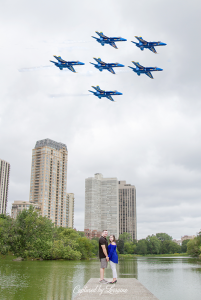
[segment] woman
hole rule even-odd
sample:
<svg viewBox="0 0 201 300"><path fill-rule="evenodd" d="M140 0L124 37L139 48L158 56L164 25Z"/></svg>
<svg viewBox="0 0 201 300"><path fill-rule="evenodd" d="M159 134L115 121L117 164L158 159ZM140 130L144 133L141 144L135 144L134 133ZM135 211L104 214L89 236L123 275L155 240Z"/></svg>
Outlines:
<svg viewBox="0 0 201 300"><path fill-rule="evenodd" d="M116 244L115 236L114 235L110 235L110 243L108 247L108 255L110 263L111 268L113 273L113 278L112 282L108 282L111 284L116 283L117 281L117 275L116 268L116 264L118 264L118 256L116 250L117 247Z"/></svg>

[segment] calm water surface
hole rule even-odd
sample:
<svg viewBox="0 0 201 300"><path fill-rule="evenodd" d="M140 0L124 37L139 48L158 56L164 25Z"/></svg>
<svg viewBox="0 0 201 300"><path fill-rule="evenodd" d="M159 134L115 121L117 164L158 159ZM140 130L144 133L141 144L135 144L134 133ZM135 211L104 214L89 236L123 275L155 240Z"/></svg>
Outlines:
<svg viewBox="0 0 201 300"><path fill-rule="evenodd" d="M91 277L99 278L99 260L83 261L35 261L13 262L12 257L0 258L0 300L71 300L75 295L72 290L79 285L81 289ZM136 278L160 300L196 300L201 299L201 261L192 258L184 257L156 257L152 258L144 257L136 257L138 258L120 260L117 270L119 277L128 278ZM105 277L111 278L112 274L110 267L107 268Z"/></svg>

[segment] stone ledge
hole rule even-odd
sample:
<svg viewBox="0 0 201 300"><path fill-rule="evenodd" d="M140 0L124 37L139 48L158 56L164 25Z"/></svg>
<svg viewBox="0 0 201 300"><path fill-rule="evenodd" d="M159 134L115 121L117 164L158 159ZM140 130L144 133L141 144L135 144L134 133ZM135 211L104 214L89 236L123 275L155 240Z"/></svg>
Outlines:
<svg viewBox="0 0 201 300"><path fill-rule="evenodd" d="M109 300L125 300L123 299L132 300L159 300L155 296L140 283L137 279L133 278L118 278L116 284L99 284L99 278L91 278L85 285L84 287L79 286L75 287L73 291L73 295L77 294L72 300L92 300L92 299L96 300L100 299ZM106 280L110 281L113 279L107 279Z"/></svg>

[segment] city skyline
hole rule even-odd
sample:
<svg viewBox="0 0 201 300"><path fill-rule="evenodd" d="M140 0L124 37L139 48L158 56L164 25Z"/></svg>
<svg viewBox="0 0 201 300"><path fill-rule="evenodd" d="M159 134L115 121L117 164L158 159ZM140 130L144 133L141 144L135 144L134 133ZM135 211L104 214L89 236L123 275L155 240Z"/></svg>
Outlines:
<svg viewBox="0 0 201 300"><path fill-rule="evenodd" d="M98 172L108 178L113 177L125 179L130 183L134 183L137 189L137 223L138 239L160 232L165 232L177 239L185 235L194 235L200 230L201 214L201 141L200 136L201 120L200 77L198 65L200 44L199 32L201 1L148 0L135 2L131 0L126 1L104 0L100 3L104 8L104 15L97 11L99 2L95 1L93 6L89 0L82 2L75 0L70 3L60 0L58 4L37 0L25 4L12 1L12 5L4 1L2 5L0 22L2 30L1 43L1 60L0 135L0 157L11 164L7 211L9 214L12 203L16 200L28 201L29 196L31 153L36 141L47 138L64 143L68 146L68 181L67 190L75 193L75 215L74 226L79 230L84 230L84 207L85 179ZM105 90L118 90L124 94L114 102L89 96L89 87L98 85ZM99 72L91 64L93 57L98 57L107 62L119 62L127 67L118 70L116 75L106 72ZM86 64L78 68L75 74L68 70L60 70L48 62L54 55L60 56L69 61L81 61ZM153 81L146 76L136 76L128 67L132 61L139 61L144 67L157 66L162 68L164 72L155 72ZM108 36L123 36L127 41L118 44L118 50L105 44L104 48L91 37L97 31L101 31ZM136 36L141 36L148 41L164 41L167 45L157 49L158 55L146 49L142 51L132 43ZM67 19L65 13L71 9ZM188 42L189 38L193 41L193 46ZM150 22L150 15L154 16Z"/></svg>

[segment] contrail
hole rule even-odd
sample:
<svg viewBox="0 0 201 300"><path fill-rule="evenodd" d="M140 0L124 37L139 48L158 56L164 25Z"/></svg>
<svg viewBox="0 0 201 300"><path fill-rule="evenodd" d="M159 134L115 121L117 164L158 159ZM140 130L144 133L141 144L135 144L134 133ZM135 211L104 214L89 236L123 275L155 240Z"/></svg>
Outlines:
<svg viewBox="0 0 201 300"><path fill-rule="evenodd" d="M45 68L51 68L54 66L50 65L52 66L41 66L35 67L23 68L17 70L20 72L22 72L33 71Z"/></svg>
<svg viewBox="0 0 201 300"><path fill-rule="evenodd" d="M53 98L60 98L65 97L72 96L75 97L73 96L81 97L79 96L83 97L88 96L92 96L92 94L49 94L48 97Z"/></svg>

